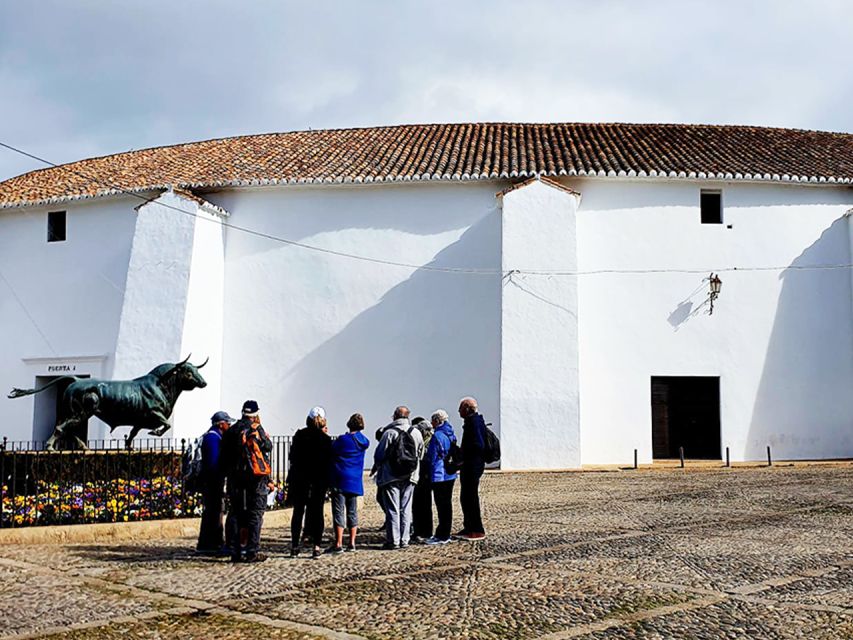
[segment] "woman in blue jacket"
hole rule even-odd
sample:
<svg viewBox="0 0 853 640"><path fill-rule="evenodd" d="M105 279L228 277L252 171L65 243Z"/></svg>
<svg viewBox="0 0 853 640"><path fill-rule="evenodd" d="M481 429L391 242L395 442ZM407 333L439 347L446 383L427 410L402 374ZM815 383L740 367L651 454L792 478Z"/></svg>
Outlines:
<svg viewBox="0 0 853 640"><path fill-rule="evenodd" d="M434 433L430 441L426 456L432 483L432 488L438 519L438 523L434 535L425 542L431 545L449 543L451 538L452 520L452 496L454 483L457 477L457 473L448 473L445 468L444 461L456 440L453 428L448 421L448 414L443 410L437 410L431 417Z"/></svg>
<svg viewBox="0 0 853 640"><path fill-rule="evenodd" d="M343 534L345 523L349 533L349 541L345 551L355 551L355 543L357 531L357 497L364 494L363 484L364 462L365 453L369 446L369 440L361 433L364 428L363 416L357 413L351 416L347 423L348 433L337 438L332 445L332 465L330 483L332 491L332 508L336 539L334 544L326 552L336 554L343 552Z"/></svg>

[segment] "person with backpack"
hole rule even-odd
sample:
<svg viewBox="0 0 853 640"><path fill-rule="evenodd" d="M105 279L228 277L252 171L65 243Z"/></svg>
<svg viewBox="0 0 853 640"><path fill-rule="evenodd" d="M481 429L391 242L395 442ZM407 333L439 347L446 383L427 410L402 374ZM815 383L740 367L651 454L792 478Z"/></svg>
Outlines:
<svg viewBox="0 0 853 640"><path fill-rule="evenodd" d="M324 517L323 508L328 487L332 452L331 439L327 433L327 424L325 410L321 407L317 406L311 409L306 419L306 426L295 433L291 444L290 457L290 466L287 481L288 502L293 506L291 521L291 557L296 557L300 552L304 521L304 532L313 544L313 557L318 559L322 554L321 546L324 529Z"/></svg>
<svg viewBox="0 0 853 640"><path fill-rule="evenodd" d="M210 429L202 436L200 448L200 467L197 472L197 485L201 488L203 507L199 535L196 550L203 555L223 555L229 552L224 545L223 513L224 507L225 471L223 458L220 454L223 436L235 421L227 412L219 411L212 416Z"/></svg>
<svg viewBox="0 0 853 640"><path fill-rule="evenodd" d="M272 442L261 424L258 402L249 399L242 406L242 417L226 433L223 443L227 471L228 495L233 516L229 523L232 562L263 562L267 557L260 552L260 536L264 512L267 504L268 486L271 469L269 457L272 450ZM241 529L246 531L246 549L241 549Z"/></svg>
<svg viewBox="0 0 853 640"><path fill-rule="evenodd" d="M332 508L335 533L335 542L327 549L327 553L336 554L343 552L343 536L345 525L348 531L348 543L345 551L351 552L356 550L356 537L358 524L357 497L364 495L363 478L365 453L371 443L363 434L364 420L361 414L356 413L351 416L347 423L348 433L337 438L332 444L332 462L330 483L332 499Z"/></svg>
<svg viewBox="0 0 853 640"><path fill-rule="evenodd" d="M421 470L418 481L415 486L412 501L413 536L411 542L421 544L433 536L432 492L431 484L432 480L429 473L424 470L430 441L433 435L433 426L430 422L419 416L412 420L412 425L420 431L424 444L424 454L421 460Z"/></svg>
<svg viewBox="0 0 853 640"><path fill-rule="evenodd" d="M434 431L429 443L425 457L426 463L420 474L429 476L435 503L438 520L434 535L425 541L427 545L445 544L451 542L452 518L453 513L452 504L452 495L457 473L452 461L451 451L458 450L457 441L453 428L448 421L449 415L441 408L431 415L431 421Z"/></svg>
<svg viewBox="0 0 853 640"><path fill-rule="evenodd" d="M411 534L412 502L414 487L418 483L420 462L424 450L423 441L420 431L409 423L409 409L404 406L398 406L393 415L393 421L385 430L374 455L374 461L377 468L377 483L382 494L382 501L387 515L385 550L402 549L408 546Z"/></svg>
<svg viewBox="0 0 853 640"><path fill-rule="evenodd" d="M485 530L482 522L479 495L479 484L485 468L487 431L485 420L478 410L477 401L470 396L460 400L459 414L463 421L463 433L461 445L462 462L460 472L460 502L463 514L463 528L456 536L466 540L479 540L485 538Z"/></svg>
<svg viewBox="0 0 853 640"><path fill-rule="evenodd" d="M383 493L381 488L378 484L376 475L378 471L378 466L374 460L368 476L373 479L376 486L376 501L382 510L384 515L384 519L382 524L378 531L385 532L388 526L388 519L387 510L383 502ZM383 434L392 425L386 425L376 430L375 437L377 444L381 442Z"/></svg>

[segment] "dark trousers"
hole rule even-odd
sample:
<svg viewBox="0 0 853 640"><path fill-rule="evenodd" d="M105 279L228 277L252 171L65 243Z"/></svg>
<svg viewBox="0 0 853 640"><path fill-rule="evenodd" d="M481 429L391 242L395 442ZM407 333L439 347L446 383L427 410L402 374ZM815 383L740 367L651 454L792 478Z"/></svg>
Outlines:
<svg viewBox="0 0 853 640"><path fill-rule="evenodd" d="M377 503L383 511L384 517L382 528L383 531L387 530L388 526L388 511L386 506L384 502L384 495L381 487L377 486L376 499Z"/></svg>
<svg viewBox="0 0 853 640"><path fill-rule="evenodd" d="M203 504L203 509L197 546L197 550L208 552L217 552L222 549L224 540L223 514L224 510L224 502L223 498L224 488L224 481L213 483L205 487L202 494Z"/></svg>
<svg viewBox="0 0 853 640"><path fill-rule="evenodd" d="M483 472L483 467L463 468L460 473L460 501L463 514L463 528L466 533L485 533L482 521L479 497L479 485Z"/></svg>
<svg viewBox="0 0 853 640"><path fill-rule="evenodd" d="M421 481L415 486L413 496L412 514L413 522L413 535L422 538L430 538L433 534L432 491L430 482Z"/></svg>
<svg viewBox="0 0 853 640"><path fill-rule="evenodd" d="M453 515L452 502L452 496L455 479L443 482L435 483L432 486L432 491L434 498L438 520L438 524L435 530L435 537L442 540L446 540L450 538L452 527L452 519Z"/></svg>
<svg viewBox="0 0 853 640"><path fill-rule="evenodd" d="M304 532L316 547L321 545L324 528L324 517L323 510L326 491L326 487L311 486L304 488L297 488L292 496L293 511L291 521L291 543L294 548L300 545L304 519Z"/></svg>
<svg viewBox="0 0 853 640"><path fill-rule="evenodd" d="M247 529L247 540L245 550L246 555L253 555L257 553L260 547L260 536L264 513L266 509L267 497L266 484L260 484L243 487L236 487L229 491L229 496L233 517L229 517L227 522L229 529L226 537L230 542L230 548L232 556L237 556L241 553L240 530Z"/></svg>

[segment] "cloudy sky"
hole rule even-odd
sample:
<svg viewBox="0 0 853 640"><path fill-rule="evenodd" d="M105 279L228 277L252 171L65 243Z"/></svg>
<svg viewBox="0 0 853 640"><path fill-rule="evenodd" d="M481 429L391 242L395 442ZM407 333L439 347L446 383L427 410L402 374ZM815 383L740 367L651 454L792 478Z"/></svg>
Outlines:
<svg viewBox="0 0 853 640"><path fill-rule="evenodd" d="M131 149L247 133L421 122L478 121L596 121L733 123L853 131L853 5L848 0L758 1L515 0L459 1L358 0L333 2L157 0L0 0L0 140L58 163ZM44 165L0 148L0 180Z"/></svg>

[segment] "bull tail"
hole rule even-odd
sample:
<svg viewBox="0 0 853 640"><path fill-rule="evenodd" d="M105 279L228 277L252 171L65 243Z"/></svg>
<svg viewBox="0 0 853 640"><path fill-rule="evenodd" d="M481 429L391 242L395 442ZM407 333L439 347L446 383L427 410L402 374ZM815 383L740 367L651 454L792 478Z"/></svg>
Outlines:
<svg viewBox="0 0 853 640"><path fill-rule="evenodd" d="M41 388L35 389L25 389L13 388L7 397L11 399L22 397L39 393L63 381L75 381L77 378L73 376L63 376L55 379Z"/></svg>

